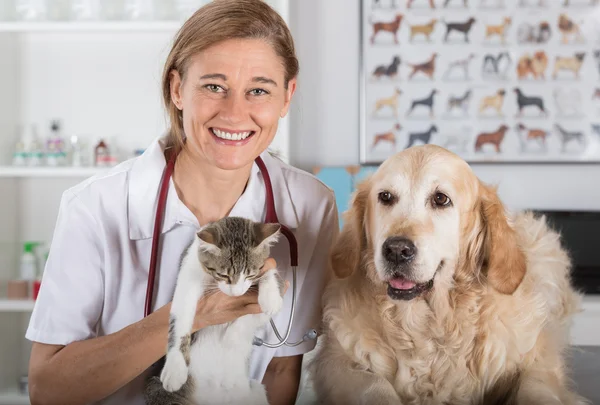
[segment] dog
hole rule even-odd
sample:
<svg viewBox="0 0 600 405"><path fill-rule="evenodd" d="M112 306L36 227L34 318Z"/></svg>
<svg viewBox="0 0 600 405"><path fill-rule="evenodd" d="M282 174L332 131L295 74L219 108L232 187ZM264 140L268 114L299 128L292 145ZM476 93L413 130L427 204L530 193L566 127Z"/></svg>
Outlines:
<svg viewBox="0 0 600 405"><path fill-rule="evenodd" d="M515 128L517 133L518 133L521 144L521 151L525 152L527 150L527 146L530 141L534 141L540 144L540 145L545 152L547 149L546 139L549 135L548 131L541 129L531 129L526 128L524 124L520 123Z"/></svg>
<svg viewBox="0 0 600 405"><path fill-rule="evenodd" d="M546 21L542 21L536 26L525 22L520 25L517 31L517 39L518 43L523 44L528 43L539 44L546 43L550 40L551 36L551 29L550 24Z"/></svg>
<svg viewBox="0 0 600 405"><path fill-rule="evenodd" d="M582 148L586 146L585 137L583 131L571 131L567 130L557 123L555 123L554 127L559 135L561 143L561 152L564 153L566 152L566 147L569 142L576 140Z"/></svg>
<svg viewBox="0 0 600 405"><path fill-rule="evenodd" d="M392 130L386 132L380 133L374 135L373 143L371 147L373 149L378 144L382 142L387 142L391 143L395 148L396 144L396 132L398 132L402 129L401 124L397 123Z"/></svg>
<svg viewBox="0 0 600 405"><path fill-rule="evenodd" d="M447 68L443 77L447 79L450 74L454 69L459 68L463 69L464 75L464 79L467 80L470 78L469 71L470 62L475 58L475 53L470 53L466 58L458 59L452 61L447 64Z"/></svg>
<svg viewBox="0 0 600 405"><path fill-rule="evenodd" d="M452 0L445 0L445 1L443 5L444 8L447 8ZM463 6L464 8L468 8L468 0L462 0Z"/></svg>
<svg viewBox="0 0 600 405"><path fill-rule="evenodd" d="M425 36L428 42L431 42L431 35L434 29L437 22L437 18L433 18L430 22L426 24L416 25L409 25L410 29L410 42L412 43L415 36L421 34Z"/></svg>
<svg viewBox="0 0 600 405"><path fill-rule="evenodd" d="M558 28L562 35L562 43L565 44L569 43L569 37L573 35L575 39L575 42L583 42L583 37L579 25L576 23L565 14L561 13L558 20Z"/></svg>
<svg viewBox="0 0 600 405"><path fill-rule="evenodd" d="M407 64L412 69L410 74L408 75L409 80L413 78L416 73L421 72L426 75L429 79L433 80L433 77L435 73L435 62L438 55L435 51L430 58L430 59L425 62L418 64Z"/></svg>
<svg viewBox="0 0 600 405"><path fill-rule="evenodd" d="M409 109L406 114L407 118L411 114L416 107L421 105L429 108L430 114L430 118L433 118L434 114L434 98L437 93L437 89L433 89L428 96L422 99L413 100Z"/></svg>
<svg viewBox="0 0 600 405"><path fill-rule="evenodd" d="M556 56L556 58L553 73L553 78L556 79L559 71L566 70L570 71L574 73L576 79L579 79L579 73L583 64L585 58L586 52L576 52L572 57L568 57Z"/></svg>
<svg viewBox="0 0 600 405"><path fill-rule="evenodd" d="M447 112L450 113L453 108L459 108L463 110L464 115L468 115L469 102L471 98L472 94L471 89L468 89L461 97L453 96L449 96L447 103Z"/></svg>
<svg viewBox="0 0 600 405"><path fill-rule="evenodd" d="M556 88L553 92L553 96L559 115L564 116L577 116L582 114L582 99L580 91L576 88Z"/></svg>
<svg viewBox="0 0 600 405"><path fill-rule="evenodd" d="M370 39L372 44L374 44L376 35L380 32L387 32L393 35L395 44L398 44L398 32L400 28L401 23L403 19L403 14L397 13L393 21L389 22L371 22L373 27L373 31L372 35Z"/></svg>
<svg viewBox="0 0 600 405"><path fill-rule="evenodd" d="M432 135L438 131L437 126L433 123L427 131L415 133L410 133L408 142L404 149L414 146L415 142L419 141L425 144L427 144L430 142Z"/></svg>
<svg viewBox="0 0 600 405"><path fill-rule="evenodd" d="M532 75L534 79L545 79L545 71L548 65L548 57L544 51L536 51L532 56L528 53L524 54L519 60L516 68L517 76L519 80L527 79L530 74Z"/></svg>
<svg viewBox="0 0 600 405"><path fill-rule="evenodd" d="M400 56L394 56L390 65L381 65L377 66L373 72L373 76L379 79L383 76L389 77L391 80L395 79L398 74L399 68L401 61Z"/></svg>
<svg viewBox="0 0 600 405"><path fill-rule="evenodd" d="M429 4L429 6L431 9L435 9L435 5L434 0L428 0ZM412 2L413 4L414 0L407 0L407 6L406 6L409 10L412 6Z"/></svg>
<svg viewBox="0 0 600 405"><path fill-rule="evenodd" d="M496 131L490 132L482 132L477 136L474 148L476 152L480 152L484 144L491 144L494 146L497 153L501 153L500 147L505 137L505 135L508 130L508 125L502 124Z"/></svg>
<svg viewBox="0 0 600 405"><path fill-rule="evenodd" d="M506 93L504 89L499 89L494 95L486 96L482 98L480 103L479 110L479 114L482 115L485 110L489 108L495 109L498 115L499 116L503 116L502 109L504 101L505 93Z"/></svg>
<svg viewBox="0 0 600 405"><path fill-rule="evenodd" d="M514 88L513 90L517 96L517 100L518 110L517 117L520 117L522 114L522 110L529 106L533 106L537 107L544 116L547 116L548 114L547 110L544 107L544 103L542 97L530 96L525 96L519 88Z"/></svg>
<svg viewBox="0 0 600 405"><path fill-rule="evenodd" d="M381 109L385 107L390 107L393 111L394 117L398 118L398 98L403 92L398 88L396 88L393 95L376 100L375 104L375 108L373 114L374 115Z"/></svg>
<svg viewBox="0 0 600 405"><path fill-rule="evenodd" d="M504 79L507 77L508 71L512 62L512 59L508 51L502 51L495 56L490 54L486 54L483 60L482 65L482 75L487 77L489 75L496 78L500 79ZM505 66L501 69L501 63L506 60Z"/></svg>
<svg viewBox="0 0 600 405"><path fill-rule="evenodd" d="M441 137L440 142L435 142L439 145L447 149L454 149L461 152L467 152L468 145L470 140L470 133L472 132L472 128L469 126L463 126L460 131L445 134L439 136Z"/></svg>
<svg viewBox="0 0 600 405"><path fill-rule="evenodd" d="M448 38L451 32L456 31L464 34L464 41L468 43L469 41L469 34L476 20L474 17L470 17L469 19L464 22L457 22L449 23L443 20L442 21L446 26L446 32L444 38L444 42L448 42Z"/></svg>
<svg viewBox="0 0 600 405"><path fill-rule="evenodd" d="M526 211L513 215L507 212L495 188L480 181L469 165L457 155L437 145L430 144L406 149L385 160L372 175L358 184L345 213L343 228L333 245L328 262L332 271L322 297L323 316L321 344L309 366L318 403L330 405L454 404L583 405L585 400L571 390L565 353L569 346L570 327L574 316L580 310L582 297L570 283L570 257L558 234L543 218Z"/></svg>
<svg viewBox="0 0 600 405"><path fill-rule="evenodd" d="M503 22L498 25L486 25L485 38L487 40L494 36L499 36L502 44L506 44L506 37L508 29L512 22L511 17L504 17Z"/></svg>

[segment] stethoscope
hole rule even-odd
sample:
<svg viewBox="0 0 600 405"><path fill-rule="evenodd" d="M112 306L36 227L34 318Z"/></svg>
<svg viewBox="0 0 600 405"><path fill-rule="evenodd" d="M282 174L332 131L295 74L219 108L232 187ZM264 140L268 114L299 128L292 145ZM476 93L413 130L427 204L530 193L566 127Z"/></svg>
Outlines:
<svg viewBox="0 0 600 405"><path fill-rule="evenodd" d="M284 225L279 223L275 208L273 191L270 176L266 167L260 156L258 156L255 161L259 168L265 183L266 195L266 223L278 223L281 227L281 232L286 238L289 244L291 265L293 273L291 310L290 312L289 321L285 337L282 338L273 320L269 320L276 336L280 341L274 344L268 343L255 336L253 340L253 345L258 346L263 346L271 348L277 348L283 345L290 347L294 347L299 345L308 340L316 339L318 332L314 329L309 330L300 341L292 343L287 343L290 333L295 311L296 289L296 274L298 259L298 248L296 239L293 233ZM163 174L161 181L158 201L155 218L153 237L145 304L145 317L149 315L152 311L152 303L155 280L156 265L158 257L158 247L160 236L160 231L167 198L169 182L173 172L176 158L176 153L169 160Z"/></svg>

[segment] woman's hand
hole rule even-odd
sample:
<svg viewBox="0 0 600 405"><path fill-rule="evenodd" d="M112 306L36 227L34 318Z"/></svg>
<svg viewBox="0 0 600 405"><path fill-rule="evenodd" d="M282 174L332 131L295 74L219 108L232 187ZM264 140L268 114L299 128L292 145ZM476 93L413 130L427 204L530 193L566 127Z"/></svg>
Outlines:
<svg viewBox="0 0 600 405"><path fill-rule="evenodd" d="M200 299L197 305L196 315L193 327L193 332L208 326L230 322L244 315L261 313L261 309L258 303L258 291L255 289L251 289L243 295L238 297L232 297L225 294L220 291L207 295ZM276 268L276 261L272 258L268 258L261 270L261 275L267 271ZM284 289L284 295L289 286L289 282L286 282Z"/></svg>

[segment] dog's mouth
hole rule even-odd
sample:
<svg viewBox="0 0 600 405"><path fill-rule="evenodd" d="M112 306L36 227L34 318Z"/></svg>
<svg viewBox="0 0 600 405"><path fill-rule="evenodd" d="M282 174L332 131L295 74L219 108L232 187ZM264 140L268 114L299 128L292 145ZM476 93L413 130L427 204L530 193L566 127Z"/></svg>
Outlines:
<svg viewBox="0 0 600 405"><path fill-rule="evenodd" d="M411 300L432 289L435 280L432 279L424 283L416 283L402 276L395 276L388 281L387 295L391 298L397 300Z"/></svg>

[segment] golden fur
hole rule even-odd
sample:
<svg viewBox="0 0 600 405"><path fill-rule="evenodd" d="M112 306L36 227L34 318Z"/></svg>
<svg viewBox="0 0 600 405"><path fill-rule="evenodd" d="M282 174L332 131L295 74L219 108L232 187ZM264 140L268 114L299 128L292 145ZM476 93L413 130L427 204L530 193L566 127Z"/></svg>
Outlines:
<svg viewBox="0 0 600 405"><path fill-rule="evenodd" d="M561 246L559 235L530 213L522 213L509 220L495 190L480 182L465 162L456 155L438 146L426 145L407 149L386 160L372 176L359 185L346 214L344 227L330 257L335 276L328 284L324 296L324 325L322 346L311 365L316 392L322 404L500 405L513 404L524 405L585 404L584 400L570 390L563 353L568 344L571 317L577 311L580 297L570 286L568 255ZM413 239L418 249L416 262L442 258L444 264L435 271L423 265L416 274L430 274L434 279L434 287L423 295L408 301L391 299L386 295L387 285L380 268L382 243L388 236L403 236ZM448 195L453 204L440 210L426 203L439 189ZM394 206L382 205L377 196L383 190L390 190L398 196Z"/></svg>

